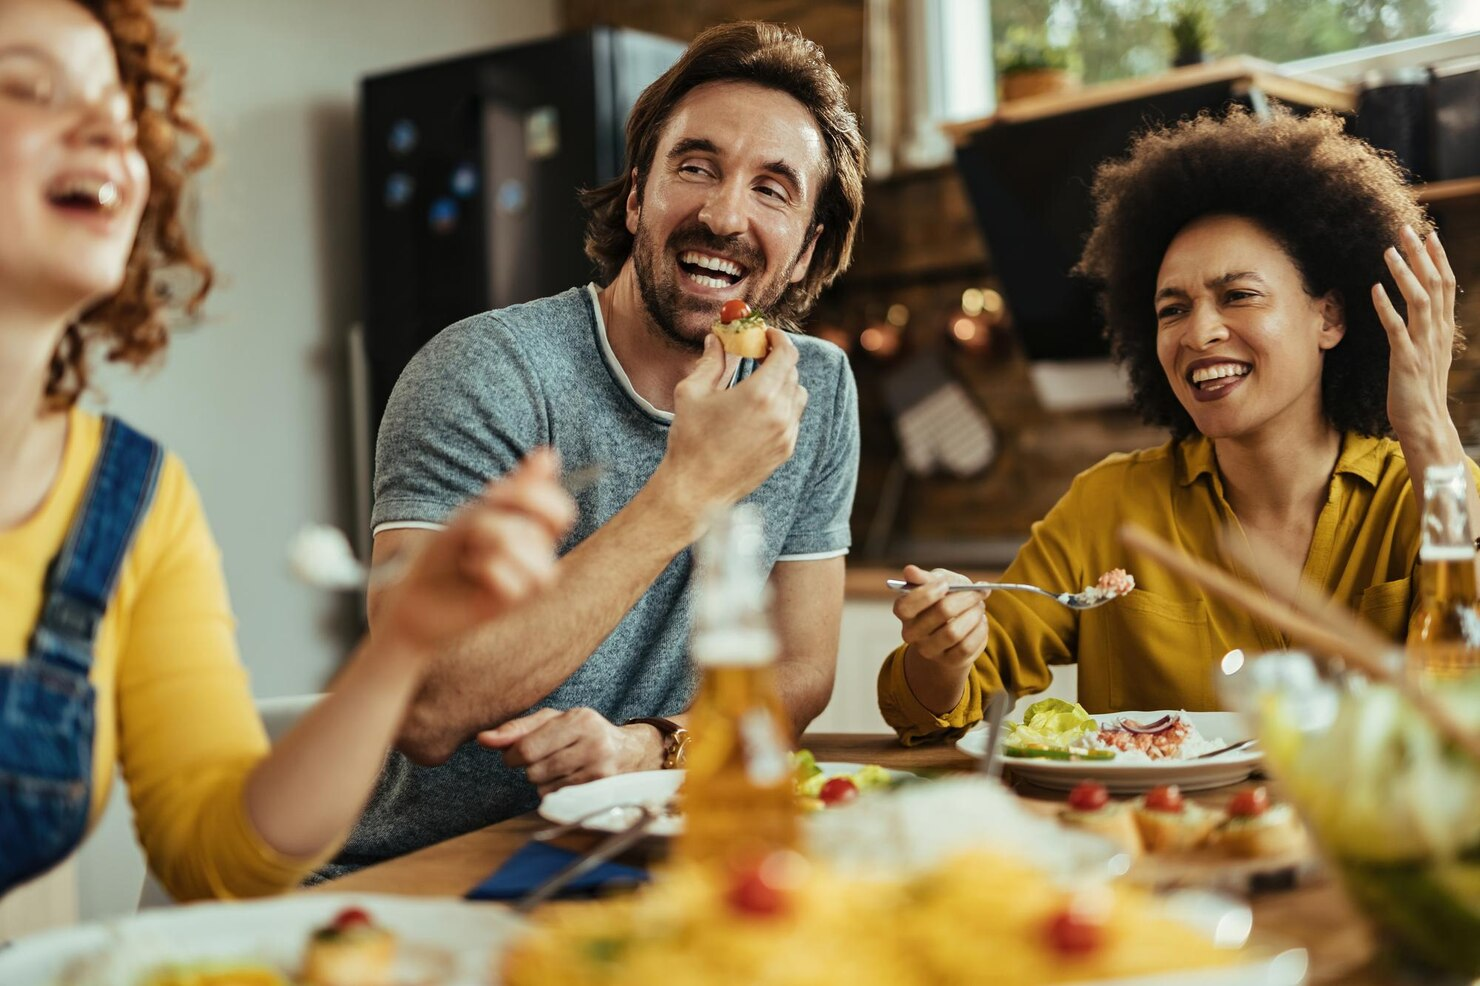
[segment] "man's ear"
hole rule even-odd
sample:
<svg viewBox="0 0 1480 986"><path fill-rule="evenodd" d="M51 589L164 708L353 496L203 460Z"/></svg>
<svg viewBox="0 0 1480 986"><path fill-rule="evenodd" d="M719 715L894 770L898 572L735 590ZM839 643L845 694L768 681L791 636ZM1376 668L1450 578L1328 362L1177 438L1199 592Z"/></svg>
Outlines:
<svg viewBox="0 0 1480 986"><path fill-rule="evenodd" d="M809 240L801 252L793 269L789 283L794 284L801 282L807 275L814 252L824 227L820 224L813 228Z"/></svg>
<svg viewBox="0 0 1480 986"><path fill-rule="evenodd" d="M1322 325L1319 343L1320 349L1327 350L1334 348L1344 337L1346 331L1345 308L1341 295L1338 291L1332 290L1323 297L1320 302Z"/></svg>
<svg viewBox="0 0 1480 986"><path fill-rule="evenodd" d="M630 186L626 204L626 227L629 233L635 236L637 232L642 200L641 189L641 181L638 171L634 168L631 174Z"/></svg>

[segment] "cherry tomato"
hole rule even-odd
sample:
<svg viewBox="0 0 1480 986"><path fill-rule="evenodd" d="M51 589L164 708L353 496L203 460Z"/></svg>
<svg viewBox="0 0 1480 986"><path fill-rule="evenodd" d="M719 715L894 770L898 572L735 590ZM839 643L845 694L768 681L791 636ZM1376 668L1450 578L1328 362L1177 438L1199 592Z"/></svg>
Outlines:
<svg viewBox="0 0 1480 986"><path fill-rule="evenodd" d="M1101 947L1104 937L1103 925L1070 909L1066 909L1054 915L1049 921L1045 930L1050 946L1060 954L1078 956L1090 953Z"/></svg>
<svg viewBox="0 0 1480 986"><path fill-rule="evenodd" d="M724 303L720 314L721 322L728 324L749 317L752 313L751 307L742 299L733 299Z"/></svg>
<svg viewBox="0 0 1480 986"><path fill-rule="evenodd" d="M825 805L832 806L847 803L857 798L859 793L857 786L852 780L846 777L834 777L827 781L820 790L819 798Z"/></svg>
<svg viewBox="0 0 1480 986"><path fill-rule="evenodd" d="M1184 802L1177 784L1152 788L1145 796L1145 807L1150 810L1174 813L1183 812Z"/></svg>
<svg viewBox="0 0 1480 986"><path fill-rule="evenodd" d="M1235 817L1256 817L1264 813L1269 807L1269 799L1265 788L1261 786L1236 793L1231 800L1228 807L1228 813Z"/></svg>
<svg viewBox="0 0 1480 986"><path fill-rule="evenodd" d="M358 926L369 926L373 923L368 913L363 909L356 907L350 907L341 911L335 918L332 926L337 929L342 930Z"/></svg>
<svg viewBox="0 0 1480 986"><path fill-rule="evenodd" d="M1110 800L1107 788L1102 784L1090 781L1085 781L1076 786L1070 793L1068 797L1068 806L1076 810L1088 812L1098 810L1106 805Z"/></svg>
<svg viewBox="0 0 1480 986"><path fill-rule="evenodd" d="M758 917L769 917L782 914L789 910L793 894L804 882L808 873L807 860L795 852L779 851L741 862L731 872L731 882L727 896L728 903L738 913Z"/></svg>

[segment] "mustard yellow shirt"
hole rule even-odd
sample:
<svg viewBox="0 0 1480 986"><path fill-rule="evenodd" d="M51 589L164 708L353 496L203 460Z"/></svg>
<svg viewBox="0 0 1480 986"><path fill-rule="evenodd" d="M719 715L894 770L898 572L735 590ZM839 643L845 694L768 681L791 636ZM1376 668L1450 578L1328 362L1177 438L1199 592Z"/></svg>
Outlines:
<svg viewBox="0 0 1480 986"><path fill-rule="evenodd" d="M1237 647L1253 653L1290 646L1283 632L1145 559L1129 557L1116 532L1124 522L1139 524L1195 556L1230 564L1218 547L1220 532L1239 524L1225 497L1211 442L1198 436L1150 449L1113 455L1076 477L1069 491L1032 530L1030 537L1004 575L1004 581L1028 583L1062 591L1082 589L1110 568L1124 567L1136 578L1136 591L1108 605L1078 613L1045 598L1022 593L996 592L986 599L989 640L970 673L962 700L944 715L935 715L918 701L906 683L902 645L887 657L877 681L880 711L906 744L956 736L983 717L987 697L1006 686L1015 696L1042 691L1051 683L1050 664L1079 663L1078 700L1091 712L1165 709L1209 710L1220 707L1213 676L1224 654ZM1414 598L1421 504L1416 499L1398 442L1348 434L1344 440L1303 569L1303 580L1340 599L1395 640L1403 637Z"/></svg>
<svg viewBox="0 0 1480 986"><path fill-rule="evenodd" d="M265 895L293 886L320 861L283 858L263 842L247 817L243 797L245 778L269 748L238 655L219 556L196 491L179 459L169 454L162 467L155 496L123 566L115 594L99 630L90 678L97 694L90 828L106 806L116 763L123 769L139 838L153 871L177 899ZM65 538L101 446L101 418L74 409L59 476L38 511L18 527L0 531L0 663L22 660L40 611L45 571Z"/></svg>

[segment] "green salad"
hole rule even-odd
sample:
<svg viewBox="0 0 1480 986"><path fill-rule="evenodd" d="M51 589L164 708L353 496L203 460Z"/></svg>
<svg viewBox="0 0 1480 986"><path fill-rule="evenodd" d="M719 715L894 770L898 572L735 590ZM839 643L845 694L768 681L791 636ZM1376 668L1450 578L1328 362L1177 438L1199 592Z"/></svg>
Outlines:
<svg viewBox="0 0 1480 986"><path fill-rule="evenodd" d="M893 787L895 782L889 770L877 765L861 765L855 772L844 774L826 774L818 765L812 752L803 748L792 755L796 779L796 792L805 810L817 810L850 801L859 794L868 790Z"/></svg>
<svg viewBox="0 0 1480 986"><path fill-rule="evenodd" d="M1098 724L1081 705L1057 699L1043 699L1028 707L1020 722L1006 722L1007 733L1004 742L1004 754L1009 757L1072 760L1109 760L1115 757L1115 751L1089 747L1089 741L1099 733Z"/></svg>

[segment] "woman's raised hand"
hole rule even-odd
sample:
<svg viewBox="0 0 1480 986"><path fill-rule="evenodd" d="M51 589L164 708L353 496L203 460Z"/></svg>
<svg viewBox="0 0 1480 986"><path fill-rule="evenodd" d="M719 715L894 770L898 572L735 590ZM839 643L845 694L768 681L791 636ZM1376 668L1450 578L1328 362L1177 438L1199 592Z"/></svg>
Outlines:
<svg viewBox="0 0 1480 986"><path fill-rule="evenodd" d="M1388 390L1388 417L1401 443L1411 440L1431 441L1452 425L1447 403L1447 388L1456 332L1456 279L1436 232L1422 241L1410 226L1401 235L1402 251L1390 246L1383 256L1406 302L1407 320L1399 314L1381 282L1372 287L1372 300L1389 339L1391 351Z"/></svg>
<svg viewBox="0 0 1480 986"><path fill-rule="evenodd" d="M442 530L411 558L405 575L383 591L384 621L377 621L377 633L421 652L442 645L498 616L552 580L555 570L555 550L577 517L575 503L559 483L560 459L551 449L537 449L512 472L489 483L482 494L462 507Z"/></svg>

